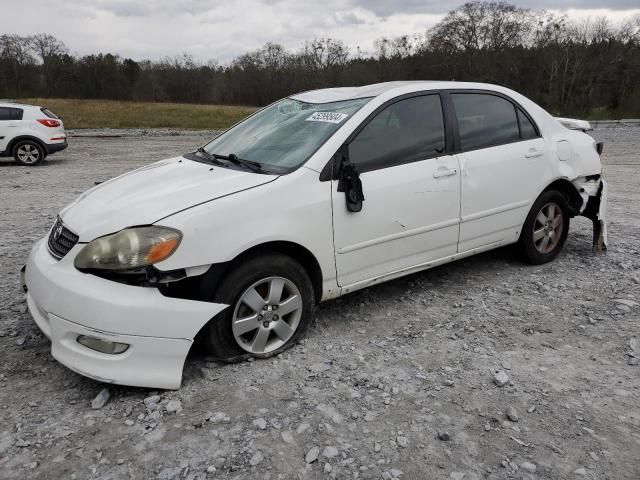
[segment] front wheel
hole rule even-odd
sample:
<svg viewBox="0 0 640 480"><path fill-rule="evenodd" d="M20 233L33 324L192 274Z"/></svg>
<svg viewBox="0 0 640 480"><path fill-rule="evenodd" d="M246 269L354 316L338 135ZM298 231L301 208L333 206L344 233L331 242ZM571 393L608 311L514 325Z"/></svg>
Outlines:
<svg viewBox="0 0 640 480"><path fill-rule="evenodd" d="M13 151L13 155L16 162L26 166L34 166L40 163L45 157L45 152L41 145L34 141L30 140L23 140L15 144Z"/></svg>
<svg viewBox="0 0 640 480"><path fill-rule="evenodd" d="M214 302L229 304L228 308L213 319L207 327L204 337L205 346L213 356L223 361L231 362L238 361L251 357L270 357L278 354L295 344L301 337L311 324L314 307L314 292L310 279L303 267L290 257L277 253L247 259L232 270L213 297Z"/></svg>
<svg viewBox="0 0 640 480"><path fill-rule="evenodd" d="M520 251L528 262L534 264L544 264L554 259L562 249L567 237L570 223L568 203L564 195L557 191L551 190L542 193L532 207L526 219L521 232L519 242Z"/></svg>

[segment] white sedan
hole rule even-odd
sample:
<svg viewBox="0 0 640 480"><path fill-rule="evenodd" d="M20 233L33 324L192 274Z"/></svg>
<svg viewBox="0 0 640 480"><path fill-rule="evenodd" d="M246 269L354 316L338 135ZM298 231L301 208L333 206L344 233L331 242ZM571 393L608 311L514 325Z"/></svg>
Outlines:
<svg viewBox="0 0 640 480"><path fill-rule="evenodd" d="M185 359L197 337L215 358L227 361L276 355L297 342L310 325L316 304L368 286L508 244L517 244L525 260L538 265L555 259L566 240L571 216L583 215L594 221L594 247L605 249L606 184L601 175L601 148L587 133L567 128L532 101L509 89L487 84L427 81L386 83L361 87L324 89L297 94L274 103L243 120L197 151L140 168L90 189L61 211L48 235L33 246L24 272L29 310L38 326L51 341L53 357L78 373L106 382L160 388L179 388Z"/></svg>

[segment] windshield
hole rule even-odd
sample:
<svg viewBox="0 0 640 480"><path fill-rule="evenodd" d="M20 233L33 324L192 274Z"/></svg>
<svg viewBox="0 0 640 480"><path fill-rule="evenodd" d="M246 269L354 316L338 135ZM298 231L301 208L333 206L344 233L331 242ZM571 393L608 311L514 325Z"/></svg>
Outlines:
<svg viewBox="0 0 640 480"><path fill-rule="evenodd" d="M309 103L287 98L267 107L217 137L204 147L206 153L220 155L234 155L242 159L259 162L265 169L280 173L286 173L294 170L301 165L351 116L371 99L367 98L320 104Z"/></svg>

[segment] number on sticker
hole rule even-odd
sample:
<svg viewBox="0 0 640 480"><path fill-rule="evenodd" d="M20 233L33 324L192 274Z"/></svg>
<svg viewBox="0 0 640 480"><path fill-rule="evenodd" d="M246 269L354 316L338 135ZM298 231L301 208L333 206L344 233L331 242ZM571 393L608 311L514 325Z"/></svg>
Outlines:
<svg viewBox="0 0 640 480"><path fill-rule="evenodd" d="M312 121L332 123L336 124L341 122L348 117L348 114L331 112L316 112L306 119L306 121Z"/></svg>

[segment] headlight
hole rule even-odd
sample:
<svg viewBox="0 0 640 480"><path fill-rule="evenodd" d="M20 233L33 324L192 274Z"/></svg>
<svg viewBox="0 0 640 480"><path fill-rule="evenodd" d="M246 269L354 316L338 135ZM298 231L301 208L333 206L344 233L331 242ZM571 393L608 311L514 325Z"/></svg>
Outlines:
<svg viewBox="0 0 640 480"><path fill-rule="evenodd" d="M148 266L166 259L177 249L182 237L181 232L170 228L164 227L149 226L126 229L114 234L95 239L89 243L79 252L74 261L75 267L81 270L88 269L121 270L128 270Z"/></svg>

